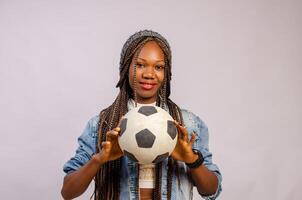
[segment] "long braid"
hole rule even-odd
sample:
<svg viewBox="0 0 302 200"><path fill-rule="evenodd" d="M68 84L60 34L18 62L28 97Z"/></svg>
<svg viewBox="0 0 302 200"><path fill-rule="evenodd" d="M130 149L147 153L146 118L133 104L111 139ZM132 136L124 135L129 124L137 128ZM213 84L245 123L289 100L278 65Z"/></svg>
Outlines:
<svg viewBox="0 0 302 200"><path fill-rule="evenodd" d="M172 185L173 173L175 173L177 177L178 181L178 183L180 183L179 178L179 174L178 165L177 161L173 160L171 156L170 155L168 162L167 182L167 199L171 199L172 194ZM170 113L174 119L182 124L183 124L183 121L180 109L172 100L168 98L167 101L167 103Z"/></svg>
<svg viewBox="0 0 302 200"><path fill-rule="evenodd" d="M161 199L161 185L162 169L162 163L158 163L157 165L156 163L155 172L155 178L156 176L155 183L155 188L153 194L153 200L156 200Z"/></svg>
<svg viewBox="0 0 302 200"><path fill-rule="evenodd" d="M135 195L136 199L139 199L140 198L139 187L139 178L140 172L139 174L140 170L140 166L141 165L137 164L136 165L137 174L135 184L136 182L135 189Z"/></svg>
<svg viewBox="0 0 302 200"><path fill-rule="evenodd" d="M101 168L97 174L95 180L95 185L96 189L94 193L96 200L103 199L108 199L113 200L118 199L119 195L120 182L119 178L120 168L121 167L120 163L120 159L115 160L107 162ZM124 115L127 111L127 106L121 101L127 102L128 98L124 96L127 94L124 87L123 87L113 104L106 109L103 110L100 114L100 118L98 132L98 136L99 140L97 146L98 153L102 148L101 146L102 142L106 140L106 132L117 126L120 118L120 116Z"/></svg>
<svg viewBox="0 0 302 200"><path fill-rule="evenodd" d="M171 179L174 169L173 161L172 157L169 157L168 160L168 165L167 180L167 199L171 199L172 191L171 192L172 188L172 177Z"/></svg>

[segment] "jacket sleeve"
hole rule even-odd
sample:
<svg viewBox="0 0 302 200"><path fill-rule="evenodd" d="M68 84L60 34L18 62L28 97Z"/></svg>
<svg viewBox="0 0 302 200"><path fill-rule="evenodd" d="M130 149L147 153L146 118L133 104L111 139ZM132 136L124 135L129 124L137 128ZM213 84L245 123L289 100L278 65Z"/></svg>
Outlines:
<svg viewBox="0 0 302 200"><path fill-rule="evenodd" d="M195 132L197 137L195 143L193 144L193 148L198 149L202 154L204 158L204 165L217 176L218 180L218 187L215 193L215 194L208 196L201 196L205 199L209 200L213 200L217 198L220 193L222 189L221 185L222 179L222 177L219 169L217 165L212 162L212 154L209 150L209 135L208 128L204 122L197 116L191 112L187 111L188 110L183 110L183 114L184 122L189 133L190 138L193 131L194 132Z"/></svg>
<svg viewBox="0 0 302 200"><path fill-rule="evenodd" d="M90 160L93 154L95 154L96 150L97 134L97 125L99 120L99 116L95 116L89 120L84 130L78 139L78 148L77 148L74 156L64 164L63 169L64 173L69 173L77 170Z"/></svg>

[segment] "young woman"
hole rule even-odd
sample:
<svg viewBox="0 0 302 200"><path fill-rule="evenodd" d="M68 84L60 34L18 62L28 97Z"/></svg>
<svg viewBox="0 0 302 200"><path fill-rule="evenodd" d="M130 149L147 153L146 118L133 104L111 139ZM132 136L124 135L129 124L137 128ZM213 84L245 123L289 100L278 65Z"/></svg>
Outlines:
<svg viewBox="0 0 302 200"><path fill-rule="evenodd" d="M170 99L171 61L171 52L170 47L166 39L156 32L148 30L144 30L136 33L129 38L123 46L120 62L120 79L117 86L121 90L112 105L101 111L99 115L90 119L84 131L78 140L79 146L75 155L64 166L65 177L61 193L64 199L71 199L80 196L87 188L91 181L95 180L94 200L104 199L174 199L192 199L192 189L195 185L200 195L206 199L216 199L221 190L221 175L217 166L212 163L212 156L208 148L208 129L202 120L191 112L181 109ZM178 139L177 144L170 157L158 164L152 165L140 166L124 156L118 142L120 128L118 127L120 118L131 109L142 104L157 105L167 110L175 120L178 131Z"/></svg>

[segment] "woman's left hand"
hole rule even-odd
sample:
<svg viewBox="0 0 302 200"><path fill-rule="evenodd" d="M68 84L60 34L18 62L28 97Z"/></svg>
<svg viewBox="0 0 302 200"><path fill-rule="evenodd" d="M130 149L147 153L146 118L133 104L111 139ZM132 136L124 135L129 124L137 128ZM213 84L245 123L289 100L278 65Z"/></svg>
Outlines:
<svg viewBox="0 0 302 200"><path fill-rule="evenodd" d="M189 141L189 139L188 132L185 127L180 125L179 123L175 121L175 125L176 125L178 131L178 135L177 142L176 146L171 155L173 159L187 163L193 163L198 157L197 155L193 153L192 146L194 143L196 139L196 136L194 132L193 132L191 137Z"/></svg>

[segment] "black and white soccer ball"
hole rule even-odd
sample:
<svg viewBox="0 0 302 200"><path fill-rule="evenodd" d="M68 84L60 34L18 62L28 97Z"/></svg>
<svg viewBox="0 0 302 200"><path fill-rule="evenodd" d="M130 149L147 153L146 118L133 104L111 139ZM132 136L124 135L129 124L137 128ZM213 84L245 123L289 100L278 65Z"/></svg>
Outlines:
<svg viewBox="0 0 302 200"><path fill-rule="evenodd" d="M162 161L170 155L174 149L176 145L177 139L177 129L174 123L174 121L170 114L161 108L156 106L142 106L131 109L121 120L120 124L121 132L120 130L119 144L125 155L132 160L140 164L146 164L157 163Z"/></svg>

